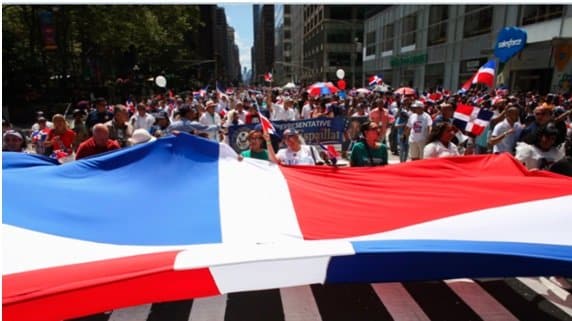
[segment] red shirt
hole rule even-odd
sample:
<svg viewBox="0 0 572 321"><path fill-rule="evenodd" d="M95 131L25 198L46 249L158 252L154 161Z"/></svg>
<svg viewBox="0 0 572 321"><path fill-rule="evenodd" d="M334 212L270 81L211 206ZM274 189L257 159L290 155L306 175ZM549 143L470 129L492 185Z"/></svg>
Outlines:
<svg viewBox="0 0 572 321"><path fill-rule="evenodd" d="M51 129L48 134L47 141L51 141L52 143L53 150L61 150L65 149L72 150L72 143L74 142L76 134L72 129L68 129L62 134L55 133L55 129Z"/></svg>
<svg viewBox="0 0 572 321"><path fill-rule="evenodd" d="M106 146L99 146L95 144L93 137L91 137L79 145L79 147L76 153L76 160L79 159L98 154L104 153L111 150L120 149L119 144L114 140L108 139Z"/></svg>

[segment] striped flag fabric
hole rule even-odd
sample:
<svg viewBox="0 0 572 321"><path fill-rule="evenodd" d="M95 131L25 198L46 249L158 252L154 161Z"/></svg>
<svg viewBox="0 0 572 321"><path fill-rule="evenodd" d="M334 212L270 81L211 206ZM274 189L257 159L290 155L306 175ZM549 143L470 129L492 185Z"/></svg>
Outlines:
<svg viewBox="0 0 572 321"><path fill-rule="evenodd" d="M269 72L267 72L264 76L264 80L267 82L271 82L273 81L273 77L271 73Z"/></svg>
<svg viewBox="0 0 572 321"><path fill-rule="evenodd" d="M60 165L47 158L21 153L3 153L3 320L63 320L139 304L208 297L221 294L313 284L381 282L510 276L565 275L572 270L572 235L569 230L569 210L572 206L572 178L542 171L530 172L509 154L468 156L426 160L376 168L348 168L303 166L285 167L254 159L237 160L237 153L228 146L183 133L144 144ZM238 202L236 191L243 190L246 183L257 188L257 204ZM149 182L168 182L159 196ZM45 195L32 202L22 202L21 195ZM53 202L64 195L65 201Z"/></svg>
<svg viewBox="0 0 572 321"><path fill-rule="evenodd" d="M467 133L471 133L476 136L480 135L482 133L489 123L494 114L491 110L463 104L458 104L453 116L453 125Z"/></svg>
<svg viewBox="0 0 572 321"><path fill-rule="evenodd" d="M258 115L259 115L260 120L263 131L264 132L273 135L275 135L277 132L272 122L265 116L259 111Z"/></svg>
<svg viewBox="0 0 572 321"><path fill-rule="evenodd" d="M376 74L377 75L370 76L368 79L368 85L370 86L379 85L383 83L383 80L381 76Z"/></svg>
<svg viewBox="0 0 572 321"><path fill-rule="evenodd" d="M495 72L496 64L494 60L490 60L478 69L479 70L468 80L462 85L462 90L466 91L470 89L473 84L484 84L490 88L494 88Z"/></svg>

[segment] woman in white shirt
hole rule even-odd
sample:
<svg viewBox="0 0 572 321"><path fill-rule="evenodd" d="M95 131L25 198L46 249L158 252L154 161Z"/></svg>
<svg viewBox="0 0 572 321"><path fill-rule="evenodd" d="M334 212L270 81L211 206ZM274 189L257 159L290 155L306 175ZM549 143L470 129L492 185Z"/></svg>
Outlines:
<svg viewBox="0 0 572 321"><path fill-rule="evenodd" d="M325 164L319 153L311 146L305 145L303 140L298 131L290 127L283 132L283 140L287 147L281 149L276 153L275 153L271 143L267 139L267 144L270 160L276 163L279 163L285 165L318 165Z"/></svg>
<svg viewBox="0 0 572 321"><path fill-rule="evenodd" d="M423 152L423 158L436 158L452 156L460 156L456 145L453 143L451 141L455 134L456 129L448 122L442 122L433 127L430 134L428 138L428 142L425 146Z"/></svg>
<svg viewBox="0 0 572 321"><path fill-rule="evenodd" d="M558 130L553 122L551 122L537 130L533 145L522 142L517 143L515 158L524 164L529 170L534 169L546 169L551 165L564 157L564 152L555 146L556 140L557 142Z"/></svg>

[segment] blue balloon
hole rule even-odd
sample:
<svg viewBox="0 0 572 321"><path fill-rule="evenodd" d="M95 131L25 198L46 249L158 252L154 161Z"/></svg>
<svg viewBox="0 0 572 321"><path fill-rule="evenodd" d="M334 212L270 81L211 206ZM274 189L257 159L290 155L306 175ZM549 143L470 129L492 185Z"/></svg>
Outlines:
<svg viewBox="0 0 572 321"><path fill-rule="evenodd" d="M525 30L519 28L513 27L506 27L501 30L498 34L494 49L494 55L503 63L507 61L512 57L522 50L526 44L527 38L527 34Z"/></svg>

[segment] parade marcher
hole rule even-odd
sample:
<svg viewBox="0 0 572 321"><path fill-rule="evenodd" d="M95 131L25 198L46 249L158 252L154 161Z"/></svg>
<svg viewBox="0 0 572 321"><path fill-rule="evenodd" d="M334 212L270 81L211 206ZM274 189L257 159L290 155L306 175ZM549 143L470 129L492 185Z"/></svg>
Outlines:
<svg viewBox="0 0 572 321"><path fill-rule="evenodd" d="M95 124L92 130L92 137L83 142L78 148L76 155L76 160L78 160L90 156L104 153L113 150L120 149L119 145L116 141L109 139L109 131L108 127L104 124Z"/></svg>
<svg viewBox="0 0 572 321"><path fill-rule="evenodd" d="M149 133L154 136L157 137L162 137L166 135L167 135L167 130L170 124L170 122L168 114L166 111L160 111L155 114L154 119L155 117L155 124L150 128Z"/></svg>
<svg viewBox="0 0 572 321"><path fill-rule="evenodd" d="M134 130L141 128L143 128L149 131L155 122L155 120L153 116L147 113L145 104L140 102L137 106L137 112L131 116L129 122Z"/></svg>
<svg viewBox="0 0 572 321"><path fill-rule="evenodd" d="M451 141L455 135L456 128L448 122L440 122L439 124L432 126L431 132L428 139L428 142L424 148L424 152L423 159L432 158L436 158L452 156L460 156L457 146L453 143Z"/></svg>
<svg viewBox="0 0 572 321"><path fill-rule="evenodd" d="M440 113L437 115L433 121L433 124L436 125L442 122L446 122L451 123L453 122L454 109L453 105L449 102L444 102L439 105L440 109Z"/></svg>
<svg viewBox="0 0 572 321"><path fill-rule="evenodd" d="M100 97L95 100L95 110L89 113L86 120L86 126L90 132L90 135L92 129L95 124L103 123L107 122L113 118L113 114L107 110L107 102L104 98Z"/></svg>
<svg viewBox="0 0 572 321"><path fill-rule="evenodd" d="M274 121L291 121L296 120L296 113L293 107L293 99L289 97L285 97L283 104L273 103L270 94L267 100L267 105L269 109L270 115L270 119Z"/></svg>
<svg viewBox="0 0 572 321"><path fill-rule="evenodd" d="M218 133L220 126L218 125L204 125L198 121L198 111L195 106L191 106L187 104L184 104L178 108L179 119L173 122L167 129L167 134L173 134L177 132L185 132L190 134L199 135L206 133ZM214 104L210 108L214 109Z"/></svg>
<svg viewBox="0 0 572 321"><path fill-rule="evenodd" d="M24 152L27 146L25 137L18 130L11 129L4 132L3 137L3 147L2 151L13 152Z"/></svg>
<svg viewBox="0 0 572 321"><path fill-rule="evenodd" d="M147 143L152 142L156 140L156 139L157 138L150 134L147 130L143 128L138 128L140 129L136 129L128 140L129 146L132 146Z"/></svg>
<svg viewBox="0 0 572 321"><path fill-rule="evenodd" d="M40 119L43 119L45 122L45 126L50 129L53 128L53 123L49 121L48 120L47 122L43 111L38 111L36 114L36 123L33 124L31 128L31 132L33 133L34 132L40 131L40 123L39 125Z"/></svg>
<svg viewBox="0 0 572 321"><path fill-rule="evenodd" d="M128 146L128 140L131 136L133 132L133 127L128 121L129 119L128 110L126 106L119 104L114 106L114 118L104 124L109 128L109 138L118 142L121 147L125 147Z"/></svg>
<svg viewBox="0 0 572 321"><path fill-rule="evenodd" d="M46 148L51 150L50 154L56 151L62 151L68 155L71 155L73 152L73 144L75 140L76 134L73 130L69 129L66 121L64 116L60 114L53 115L52 121L55 127L49 131L47 138L44 144Z"/></svg>
<svg viewBox="0 0 572 321"><path fill-rule="evenodd" d="M388 125L389 125L389 116L388 112L384 107L384 103L382 99L378 98L375 102L376 107L372 109L369 113L369 119L378 125L380 129L380 136L381 140L385 143Z"/></svg>
<svg viewBox="0 0 572 321"><path fill-rule="evenodd" d="M363 139L354 144L351 153L351 158L350 163L352 167L375 166L382 166L388 164L388 155L387 146L380 141L380 137L382 130L380 126L375 122L368 120L361 125L361 130L363 137Z"/></svg>
<svg viewBox="0 0 572 321"><path fill-rule="evenodd" d="M252 106L249 110L245 118L245 124L259 124L260 122L260 118L258 109L256 106Z"/></svg>
<svg viewBox="0 0 572 321"><path fill-rule="evenodd" d="M37 154L46 156L50 154L46 152L46 147L44 143L46 140L51 128L47 127L47 121L43 116L38 118L38 130L31 133L31 138L32 145L36 153Z"/></svg>
<svg viewBox="0 0 572 321"><path fill-rule="evenodd" d="M553 112L554 106L545 102L538 106L534 110L534 114L535 120L521 131L520 138L517 140L520 142L524 142L528 144L533 144L537 137L536 132L538 129L544 126L553 119Z"/></svg>
<svg viewBox="0 0 572 321"><path fill-rule="evenodd" d="M405 110L401 110L398 115L394 125L391 131L396 131L396 137L398 141L398 153L401 164L407 161L409 153L409 140L403 133L409 118L409 113Z"/></svg>
<svg viewBox="0 0 572 321"><path fill-rule="evenodd" d="M519 120L520 111L518 107L509 104L505 112L506 115L504 120L497 124L494 128L489 139L489 145L493 146L493 153L497 154L506 152L514 154L514 151L518 137L520 136L520 132L522 128L518 120Z"/></svg>
<svg viewBox="0 0 572 321"><path fill-rule="evenodd" d="M408 138L409 146L409 155L413 161L418 160L423 158L423 151L432 126L432 118L425 112L423 103L419 101L414 101L410 107L413 112L409 117L406 127L404 129L404 138Z"/></svg>
<svg viewBox="0 0 572 321"><path fill-rule="evenodd" d="M201 115L199 119L199 123L205 126L215 126L218 128L220 128L222 124L222 121L219 113L215 112L216 103L210 99L206 104L206 111ZM207 134L209 140L220 141L220 136L218 130L216 131L209 131Z"/></svg>
<svg viewBox="0 0 572 321"><path fill-rule="evenodd" d="M325 163L318 152L311 146L305 144L298 131L292 128L288 128L282 133L284 144L285 142L286 148L280 149L276 154L270 140L269 135L266 141L269 155L269 159L276 163L279 163L285 165L321 165Z"/></svg>
<svg viewBox="0 0 572 321"><path fill-rule="evenodd" d="M86 126L85 122L83 118L85 116L85 112L80 109L75 109L73 112L73 119L71 128L76 134L75 140L73 146L75 151L81 143L89 138L89 132Z"/></svg>
<svg viewBox="0 0 572 321"><path fill-rule="evenodd" d="M263 143L265 139L264 135L268 141L270 140L269 134L263 135L260 131L253 130L248 133L249 149L242 152L240 156L247 158L252 158L264 160L269 160L269 155L267 150L263 148Z"/></svg>
<svg viewBox="0 0 572 321"><path fill-rule="evenodd" d="M516 146L516 153L515 158L524 164L529 169L546 169L559 160L564 157L563 151L557 148L555 143L558 136L558 130L553 122L550 122L536 130L536 138L532 145L525 142L519 142Z"/></svg>

